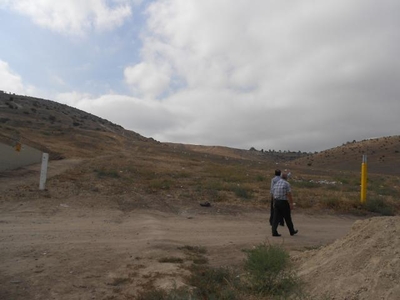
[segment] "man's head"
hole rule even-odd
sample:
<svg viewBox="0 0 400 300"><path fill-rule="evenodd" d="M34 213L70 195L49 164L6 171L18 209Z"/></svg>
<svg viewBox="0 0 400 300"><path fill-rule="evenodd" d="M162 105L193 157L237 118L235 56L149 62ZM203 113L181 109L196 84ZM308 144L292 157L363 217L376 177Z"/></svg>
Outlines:
<svg viewBox="0 0 400 300"><path fill-rule="evenodd" d="M288 177L287 173L282 173L281 176L282 179L287 180L288 178Z"/></svg>
<svg viewBox="0 0 400 300"><path fill-rule="evenodd" d="M275 176L281 176L281 170L277 169L275 171Z"/></svg>

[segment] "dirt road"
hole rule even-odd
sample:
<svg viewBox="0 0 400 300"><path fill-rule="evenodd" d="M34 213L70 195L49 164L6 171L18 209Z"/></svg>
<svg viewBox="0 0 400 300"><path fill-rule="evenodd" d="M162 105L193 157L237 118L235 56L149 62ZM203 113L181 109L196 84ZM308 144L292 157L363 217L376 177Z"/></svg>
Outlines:
<svg viewBox="0 0 400 300"><path fill-rule="evenodd" d="M217 266L239 264L244 258L243 250L264 242L282 244L291 251L313 248L332 242L346 234L356 218L348 217L294 215L294 222L299 231L299 235L291 237L286 228L280 228L283 237L272 239L265 212L254 212L237 215L199 214L184 213L176 214L141 210L125 213L116 210L98 211L57 204L57 213L48 217L44 216L33 207L21 207L8 212L3 210L0 215L0 265L1 299L105 299L106 296L122 292L133 293L136 288L150 279L154 279L157 286L167 287L180 283L182 272L178 264L160 263L159 259L167 257L184 257L179 247L188 245L205 247L211 265Z"/></svg>
<svg viewBox="0 0 400 300"><path fill-rule="evenodd" d="M183 268L181 263L161 263L160 258L181 258L185 262L185 255L182 250L183 246L201 246L207 250L206 256L211 266L228 266L240 264L246 256L243 251L261 243L279 243L292 252L315 248L332 242L344 236L357 218L347 216L309 215L295 211L293 217L295 227L299 229L299 234L292 237L286 228L278 228L283 237L271 237L267 208L243 210L221 204L215 204L211 208L196 206L184 206L160 210L137 208L130 210L122 210L117 207L97 205L102 200L85 195L80 195L64 200L50 198L45 192L42 196L31 200L4 197L0 204L0 299L131 299L138 289L150 282L156 286L165 288L182 285L182 276L188 272ZM1 191L36 180L31 173L25 171L23 181L15 176L0 178ZM50 170L50 176L59 173L69 164L63 164ZM88 202L93 205L83 205Z"/></svg>

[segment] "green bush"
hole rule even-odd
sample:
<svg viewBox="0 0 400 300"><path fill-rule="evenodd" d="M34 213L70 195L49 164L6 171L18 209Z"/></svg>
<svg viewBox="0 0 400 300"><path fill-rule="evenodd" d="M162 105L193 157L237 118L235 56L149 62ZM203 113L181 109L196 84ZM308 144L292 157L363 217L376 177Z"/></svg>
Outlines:
<svg viewBox="0 0 400 300"><path fill-rule="evenodd" d="M245 262L245 268L248 272L248 284L250 285L250 289L257 294L268 295L266 294L273 295L283 296L291 294L297 285L297 279L293 274L290 267L290 259L289 254L279 246L262 244L247 252L247 259Z"/></svg>
<svg viewBox="0 0 400 300"><path fill-rule="evenodd" d="M189 279L189 284L196 287L193 294L194 298L187 298L190 299L211 299L232 300L237 299L235 291L232 287L233 287L234 277L232 273L228 269L224 268L210 268L206 266L193 265L191 270L192 274Z"/></svg>
<svg viewBox="0 0 400 300"><path fill-rule="evenodd" d="M252 197L251 192L244 188L239 186L235 186L234 185L233 190L236 196L245 199L250 199Z"/></svg>
<svg viewBox="0 0 400 300"><path fill-rule="evenodd" d="M174 289L166 291L155 288L150 289L140 292L136 299L173 300L201 300L205 299L209 300L213 299L217 300L254 299L261 297L263 299L309 299L300 286L300 282L294 274L289 255L285 250L278 246L262 244L251 250L246 250L247 258L244 263L245 274L240 269L224 268L212 268L205 264L197 264L193 263L189 268L191 275L186 278L186 282L189 286ZM206 249L202 247L186 245L177 249L183 250L189 259L194 257L201 258L206 253ZM239 271L242 275L237 275Z"/></svg>
<svg viewBox="0 0 400 300"><path fill-rule="evenodd" d="M376 186L370 185L369 191L370 190L374 192L379 195L384 196L397 196L398 194L397 190L394 188L389 187L385 186Z"/></svg>
<svg viewBox="0 0 400 300"><path fill-rule="evenodd" d="M192 274L188 279L189 283L196 288L190 289L186 287L177 288L167 291L161 289L153 288L150 290L143 291L134 299L143 300L201 300L205 299L222 300L233 300L238 299L235 291L231 286L232 275L229 270L224 268L214 269L204 266L192 267Z"/></svg>
<svg viewBox="0 0 400 300"><path fill-rule="evenodd" d="M367 200L365 204L365 209L371 212L378 213L385 216L393 216L394 214L394 208L387 204L385 200L380 198L367 198Z"/></svg>
<svg viewBox="0 0 400 300"><path fill-rule="evenodd" d="M119 178L120 176L120 175L117 171L113 170L108 170L102 169L100 170L93 170L98 174L96 175L100 178L108 177L113 178Z"/></svg>

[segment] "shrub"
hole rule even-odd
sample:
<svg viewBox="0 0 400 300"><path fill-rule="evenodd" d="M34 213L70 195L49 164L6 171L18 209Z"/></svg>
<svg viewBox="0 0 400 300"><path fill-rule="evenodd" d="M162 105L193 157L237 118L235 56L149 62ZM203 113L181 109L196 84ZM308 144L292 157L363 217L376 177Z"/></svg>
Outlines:
<svg viewBox="0 0 400 300"><path fill-rule="evenodd" d="M178 257L163 257L165 258L160 258L158 261L161 263L183 263L183 259Z"/></svg>
<svg viewBox="0 0 400 300"><path fill-rule="evenodd" d="M169 291L160 290L152 286L145 291L140 292L136 299L172 300L189 299L193 300L210 299L230 300L241 299L257 299L261 296L262 299L293 299L309 299L300 286L298 279L292 272L289 254L284 250L278 246L269 246L262 244L251 250L247 250L247 258L244 267L247 272L240 275L236 275L239 269L225 268L213 268L203 264L192 264L189 268L191 275L186 278L187 282L191 287L187 287L175 288ZM186 255L196 255L200 257L207 251L204 247L190 246L186 245L178 248L186 253Z"/></svg>
<svg viewBox="0 0 400 300"><path fill-rule="evenodd" d="M248 190L244 188L239 186L235 186L233 189L234 192L236 196L237 196L244 199L250 199L252 195L251 194Z"/></svg>
<svg viewBox="0 0 400 300"><path fill-rule="evenodd" d="M387 204L384 199L378 198L368 198L365 204L365 209L371 212L378 213L385 216L390 216L394 215L394 208Z"/></svg>
<svg viewBox="0 0 400 300"><path fill-rule="evenodd" d="M217 180L213 180L205 183L205 188L211 190L215 190L220 191L225 189L225 186L221 181Z"/></svg>
<svg viewBox="0 0 400 300"><path fill-rule="evenodd" d="M382 180L381 182L372 180L368 183L367 188L368 190L373 192L379 195L386 196L397 196L398 194L397 190L395 188L391 187L387 184L385 184Z"/></svg>
<svg viewBox="0 0 400 300"><path fill-rule="evenodd" d="M196 257L192 259L194 260L192 260L194 264L200 265L203 264L207 264L208 262L208 258L202 256L200 257Z"/></svg>
<svg viewBox="0 0 400 300"><path fill-rule="evenodd" d="M150 191L165 190L169 190L171 187L172 182L169 180L164 179L164 180L155 179L150 182L148 188L149 186Z"/></svg>
<svg viewBox="0 0 400 300"><path fill-rule="evenodd" d="M336 198L330 197L325 200L325 204L327 208L334 209L339 209L340 205L340 202L338 198Z"/></svg>
<svg viewBox="0 0 400 300"><path fill-rule="evenodd" d="M235 290L232 289L234 278L233 274L228 269L224 268L210 268L206 266L197 266L193 265L191 270L192 274L189 279L189 284L196 287L194 291L194 298L187 298L190 299L210 299L233 300L237 298L235 294Z"/></svg>
<svg viewBox="0 0 400 300"><path fill-rule="evenodd" d="M257 175L256 177L256 181L261 182L265 181L265 177L261 175Z"/></svg>
<svg viewBox="0 0 400 300"><path fill-rule="evenodd" d="M297 285L297 278L292 274L290 266L290 258L288 253L280 247L275 245L268 245L262 244L247 252L247 259L245 262L245 268L248 272L248 282L252 291L258 294L283 295L289 295Z"/></svg>
<svg viewBox="0 0 400 300"><path fill-rule="evenodd" d="M202 194L206 197L216 202L221 200L221 198L219 194L218 190L209 189L202 192Z"/></svg>
<svg viewBox="0 0 400 300"><path fill-rule="evenodd" d="M211 166L207 166L207 168L206 172L209 174L213 174L213 177L216 178L220 179L224 182L230 183L235 182L244 182L249 181L249 178L245 170L241 167L228 166L216 165L209 165Z"/></svg>
<svg viewBox="0 0 400 300"><path fill-rule="evenodd" d="M207 249L205 247L201 246L194 246L186 245L182 247L178 247L179 250L182 250L194 253L201 254L205 254L207 253Z"/></svg>
<svg viewBox="0 0 400 300"><path fill-rule="evenodd" d="M97 176L101 178L108 177L115 178L119 178L120 176L120 175L117 171L113 170L106 170L103 169L99 170L95 170L96 173L97 171Z"/></svg>
<svg viewBox="0 0 400 300"><path fill-rule="evenodd" d="M121 277L117 277L119 278L115 278L111 281L113 282L108 283L108 285L116 286L127 283L131 280L129 278Z"/></svg>

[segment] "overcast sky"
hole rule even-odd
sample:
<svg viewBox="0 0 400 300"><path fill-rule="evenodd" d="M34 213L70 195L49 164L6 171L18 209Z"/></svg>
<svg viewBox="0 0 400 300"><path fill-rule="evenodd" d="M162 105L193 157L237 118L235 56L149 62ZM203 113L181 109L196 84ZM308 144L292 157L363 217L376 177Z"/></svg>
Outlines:
<svg viewBox="0 0 400 300"><path fill-rule="evenodd" d="M319 151L338 146L348 141L400 134L400 0L326 0L322 1L254 0L71 0L65 1L43 0L0 0L0 90L58 101L107 119L137 133L164 142L175 142L206 145L218 145L244 149L250 148L301 151Z"/></svg>

